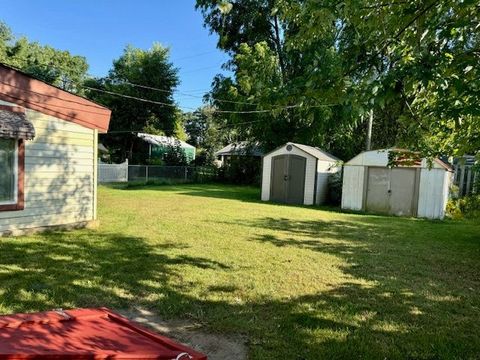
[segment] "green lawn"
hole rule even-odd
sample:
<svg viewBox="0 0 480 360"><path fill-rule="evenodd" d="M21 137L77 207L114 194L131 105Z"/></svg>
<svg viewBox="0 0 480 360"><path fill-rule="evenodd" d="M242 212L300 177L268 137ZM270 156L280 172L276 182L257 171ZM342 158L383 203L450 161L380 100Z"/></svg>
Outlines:
<svg viewBox="0 0 480 360"><path fill-rule="evenodd" d="M183 185L125 189L101 187L99 197L100 228L93 230L81 230L34 235L29 237L0 239L0 313L35 311L57 308L106 306L121 310L135 305L151 308L165 318L187 318L203 324L208 331L243 335L247 341L251 359L387 358L444 359L480 358L480 224L473 222L432 221L340 213L316 208L284 206L258 202L258 189L209 185Z"/></svg>

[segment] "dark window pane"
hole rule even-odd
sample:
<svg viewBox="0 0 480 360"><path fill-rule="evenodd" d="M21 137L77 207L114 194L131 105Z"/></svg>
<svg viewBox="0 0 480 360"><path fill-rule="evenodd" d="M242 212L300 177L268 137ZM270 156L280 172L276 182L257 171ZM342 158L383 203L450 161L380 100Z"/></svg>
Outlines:
<svg viewBox="0 0 480 360"><path fill-rule="evenodd" d="M16 180L15 171L15 140L11 139L0 139L0 203L5 202L11 202L15 201L15 178Z"/></svg>

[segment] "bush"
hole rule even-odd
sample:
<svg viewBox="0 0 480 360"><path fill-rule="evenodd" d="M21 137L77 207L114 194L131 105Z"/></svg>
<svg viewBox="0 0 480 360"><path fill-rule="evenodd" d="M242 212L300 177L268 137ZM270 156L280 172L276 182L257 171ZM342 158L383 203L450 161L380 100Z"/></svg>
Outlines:
<svg viewBox="0 0 480 360"><path fill-rule="evenodd" d="M330 205L335 205L337 206L341 204L342 192L343 178L342 174L344 173L342 171L338 171L329 175L328 180L328 198L327 200Z"/></svg>
<svg viewBox="0 0 480 360"><path fill-rule="evenodd" d="M231 157L228 162L217 170L216 178L219 182L232 184L245 185L253 185L260 186L261 170L261 161L259 158L238 156L239 157Z"/></svg>
<svg viewBox="0 0 480 360"><path fill-rule="evenodd" d="M447 216L454 219L467 218L480 218L480 195L472 195L457 199L451 199L447 204L446 210Z"/></svg>
<svg viewBox="0 0 480 360"><path fill-rule="evenodd" d="M187 158L183 149L182 149L180 141L176 140L174 145L169 147L167 151L164 155L162 160L166 164L164 165L173 166L184 166L188 165L188 163Z"/></svg>

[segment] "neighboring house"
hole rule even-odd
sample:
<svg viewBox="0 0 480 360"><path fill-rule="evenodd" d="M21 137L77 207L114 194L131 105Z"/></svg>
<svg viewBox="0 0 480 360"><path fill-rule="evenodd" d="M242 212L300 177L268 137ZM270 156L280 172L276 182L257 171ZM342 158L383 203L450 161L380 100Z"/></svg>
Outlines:
<svg viewBox="0 0 480 360"><path fill-rule="evenodd" d="M216 158L216 162L218 166L222 166L228 163L229 160L233 157L252 157L260 159L263 155L263 151L258 143L253 144L246 142L238 142L229 144L214 154Z"/></svg>
<svg viewBox="0 0 480 360"><path fill-rule="evenodd" d="M98 132L107 132L111 113L109 109L31 77L23 72L0 64L0 158L0 234L17 234L27 230L62 225L84 225L96 219L97 178L97 146Z"/></svg>
<svg viewBox="0 0 480 360"><path fill-rule="evenodd" d="M165 136L148 134L144 133L138 133L137 136L144 141L149 145L149 159L162 159L167 152L178 143L185 155L188 163L192 162L196 156L196 148L189 144L173 137L169 137Z"/></svg>
<svg viewBox="0 0 480 360"><path fill-rule="evenodd" d="M464 155L463 157L455 158L453 161L453 166L455 170L454 180L454 184L458 186L458 196L467 196L479 192L480 173L480 169L477 163L477 157L473 155Z"/></svg>
<svg viewBox="0 0 480 360"><path fill-rule="evenodd" d="M340 160L334 156L318 148L301 144L293 143L289 142L267 154L263 158L263 168L261 197L263 201L270 201L293 204L311 205L324 203L327 199L328 187L328 179L331 174L341 170Z"/></svg>
<svg viewBox="0 0 480 360"><path fill-rule="evenodd" d="M401 149L386 149L363 152L344 164L343 173L342 209L357 210L401 216L415 216L436 219L444 218L452 176L452 171L451 167L439 159L434 159L431 163L425 158L421 158L416 153ZM391 159L396 159L392 165L389 155Z"/></svg>

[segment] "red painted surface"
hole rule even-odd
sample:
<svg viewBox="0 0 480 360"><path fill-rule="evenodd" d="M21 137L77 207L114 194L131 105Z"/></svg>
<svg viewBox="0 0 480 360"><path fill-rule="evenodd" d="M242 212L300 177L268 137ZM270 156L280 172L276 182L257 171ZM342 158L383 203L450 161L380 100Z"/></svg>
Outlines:
<svg viewBox="0 0 480 360"><path fill-rule="evenodd" d="M16 69L0 64L0 99L11 103L68 121L93 129L97 129L101 132L107 132L109 126L111 111L105 107L34 78Z"/></svg>
<svg viewBox="0 0 480 360"><path fill-rule="evenodd" d="M126 359L131 360L150 359L207 360L206 356L165 337L152 332L105 308L99 309L82 309L59 312L49 312L29 314L22 314L0 317L0 359L72 359Z"/></svg>

